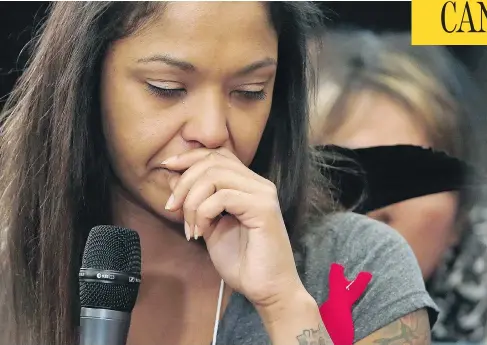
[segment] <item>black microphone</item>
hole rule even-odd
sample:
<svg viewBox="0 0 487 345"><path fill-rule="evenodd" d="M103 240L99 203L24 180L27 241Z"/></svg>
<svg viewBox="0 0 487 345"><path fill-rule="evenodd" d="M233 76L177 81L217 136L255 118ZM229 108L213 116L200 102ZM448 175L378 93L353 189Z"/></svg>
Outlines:
<svg viewBox="0 0 487 345"><path fill-rule="evenodd" d="M85 248L82 261L82 266L79 273L80 301L81 307L80 330L80 345L125 345L130 325L131 313L136 301L141 280L141 252L139 236L135 231L115 226L97 226L90 231Z"/></svg>

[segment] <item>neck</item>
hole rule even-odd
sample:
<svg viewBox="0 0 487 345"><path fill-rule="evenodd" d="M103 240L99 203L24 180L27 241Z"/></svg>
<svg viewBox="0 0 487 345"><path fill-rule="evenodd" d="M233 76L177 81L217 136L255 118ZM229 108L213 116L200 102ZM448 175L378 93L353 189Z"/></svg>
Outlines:
<svg viewBox="0 0 487 345"><path fill-rule="evenodd" d="M219 288L221 279L214 266L203 242L186 241L182 224L171 222L142 207L136 202L121 195L113 200L113 220L114 224L135 230L139 233L142 256L142 279L136 304L132 316L128 344L155 344L159 343L182 344L209 343L211 339L217 305ZM226 289L223 298L221 317L231 296L232 290Z"/></svg>
<svg viewBox="0 0 487 345"><path fill-rule="evenodd" d="M175 284L165 284L167 280L171 282L177 281L184 285L191 283L192 286L202 288L207 285L210 289L215 289L215 282L219 281L219 277L211 261L203 242L192 240L188 242L185 237L182 224L172 222L145 209L119 192L113 199L113 224L132 229L138 232L141 244L142 260L142 270L143 284L156 283L160 286L171 286Z"/></svg>

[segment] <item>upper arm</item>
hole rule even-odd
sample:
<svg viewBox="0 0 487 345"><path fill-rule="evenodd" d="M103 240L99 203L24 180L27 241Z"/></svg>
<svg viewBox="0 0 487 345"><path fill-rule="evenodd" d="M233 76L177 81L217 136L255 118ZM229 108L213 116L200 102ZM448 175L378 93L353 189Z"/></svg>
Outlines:
<svg viewBox="0 0 487 345"><path fill-rule="evenodd" d="M360 271L372 273L372 279L366 290L353 307L354 337L355 341L361 340L380 330L388 327L395 320L403 320L404 316L411 315L420 310L424 310L424 314L429 321L426 326L432 326L436 320L438 309L426 290L421 272L415 256L407 242L393 229L384 224L365 218L359 218L353 230L348 233L348 237L340 247L342 251L341 257L345 267L345 272L349 280L356 278ZM377 342L373 344L383 345Z"/></svg>
<svg viewBox="0 0 487 345"><path fill-rule="evenodd" d="M355 343L357 345L401 345L405 344L410 345L431 345L431 335L429 317L426 309L420 309L392 322L384 327L376 331Z"/></svg>

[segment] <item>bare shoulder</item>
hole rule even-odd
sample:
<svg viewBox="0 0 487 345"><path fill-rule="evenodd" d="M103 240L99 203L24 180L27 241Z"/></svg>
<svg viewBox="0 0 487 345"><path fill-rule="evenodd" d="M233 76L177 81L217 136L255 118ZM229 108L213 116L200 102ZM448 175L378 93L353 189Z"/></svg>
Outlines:
<svg viewBox="0 0 487 345"><path fill-rule="evenodd" d="M431 333L428 313L426 309L420 309L401 318L378 330L356 343L358 345L365 345L369 344L380 345L401 345L405 344L410 345L427 345L431 344Z"/></svg>

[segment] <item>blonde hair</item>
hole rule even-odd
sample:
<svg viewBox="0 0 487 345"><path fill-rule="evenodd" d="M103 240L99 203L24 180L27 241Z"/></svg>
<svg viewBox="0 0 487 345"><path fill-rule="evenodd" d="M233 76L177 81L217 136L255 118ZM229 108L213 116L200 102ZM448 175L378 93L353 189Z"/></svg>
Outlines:
<svg viewBox="0 0 487 345"><path fill-rule="evenodd" d="M317 54L314 61L318 72L318 87L315 101L311 103L311 138L322 138L333 133L347 119L346 108L354 96L365 90L372 90L392 98L405 107L425 130L433 148L444 151L459 158L465 158L465 147L459 131L458 119L461 114L461 106L446 85L441 74L449 69L451 64L447 50L441 47L414 47L410 45L410 36L406 34L389 34L380 36L367 31L337 31L323 35L321 44L312 46ZM318 45L322 50L316 52Z"/></svg>
<svg viewBox="0 0 487 345"><path fill-rule="evenodd" d="M472 168L464 186L460 193L460 207L457 217L462 218L476 205L485 205L487 201L486 173L487 161L486 147L487 117L487 105L479 87L461 63L454 58L445 47L433 46L412 46L410 34L403 33L389 33L381 35L361 30L337 30L328 32L310 44L311 60L316 71L316 78L312 81L316 86L315 95L310 96L310 140L313 145L336 131L347 119L347 105L362 91L375 91L400 102L425 130L433 149L443 151L468 163ZM334 157L335 160L349 160L345 157ZM362 195L358 203L366 196Z"/></svg>

